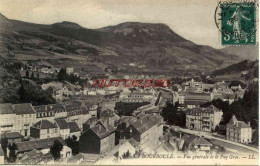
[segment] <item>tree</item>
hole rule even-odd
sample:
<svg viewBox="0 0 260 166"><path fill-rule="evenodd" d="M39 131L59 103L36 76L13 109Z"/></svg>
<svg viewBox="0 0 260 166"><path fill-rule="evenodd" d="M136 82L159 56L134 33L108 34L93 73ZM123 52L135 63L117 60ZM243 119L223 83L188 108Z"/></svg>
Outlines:
<svg viewBox="0 0 260 166"><path fill-rule="evenodd" d="M72 137L67 137L69 138L65 140L68 147L70 147L72 150L72 154L75 155L79 153L79 141L78 143L77 138L74 134Z"/></svg>
<svg viewBox="0 0 260 166"><path fill-rule="evenodd" d="M174 105L169 102L167 102L166 105L166 107L164 107L161 114L164 120L165 121L170 124L173 125L175 125L183 127L186 125L186 116L185 112L181 111L178 111L178 106L179 104L177 103Z"/></svg>
<svg viewBox="0 0 260 166"><path fill-rule="evenodd" d="M24 65L24 66L25 71L26 70L28 69L27 64Z"/></svg>
<svg viewBox="0 0 260 166"><path fill-rule="evenodd" d="M18 149L18 147L17 147L16 143L9 143L8 147L9 151L9 161L11 162L15 162L16 161L17 153L16 153Z"/></svg>
<svg viewBox="0 0 260 166"><path fill-rule="evenodd" d="M3 137L1 140L1 146L4 152L5 157L6 156L8 144L8 141L6 137Z"/></svg>
<svg viewBox="0 0 260 166"><path fill-rule="evenodd" d="M127 116L131 116L134 110L135 110L140 107L151 103L147 102L138 102L130 103L120 102L122 101L118 102L115 105L115 110L117 110L119 115L122 116L120 115Z"/></svg>
<svg viewBox="0 0 260 166"><path fill-rule="evenodd" d="M66 80L67 76L66 70L63 68L62 68L57 75L58 80L62 82Z"/></svg>
<svg viewBox="0 0 260 166"><path fill-rule="evenodd" d="M34 72L32 72L31 75L31 79L32 79L36 78L34 76Z"/></svg>
<svg viewBox="0 0 260 166"><path fill-rule="evenodd" d="M74 142L78 139L77 138L74 134L72 137L73 142Z"/></svg>
<svg viewBox="0 0 260 166"><path fill-rule="evenodd" d="M122 157L122 158L126 159L124 158L129 158L131 156L131 152L130 154L129 150L123 154Z"/></svg>
<svg viewBox="0 0 260 166"><path fill-rule="evenodd" d="M29 78L29 72L30 71L26 70L26 77Z"/></svg>
<svg viewBox="0 0 260 166"><path fill-rule="evenodd" d="M50 148L50 152L52 155L54 159L55 160L59 160L61 156L60 155L61 150L62 152L63 147L62 143L60 141L56 140L55 140L53 144Z"/></svg>
<svg viewBox="0 0 260 166"><path fill-rule="evenodd" d="M20 102L24 102L31 103L34 105L52 104L56 103L54 99L52 98L52 94L49 92L45 90L42 90L41 87L37 86L38 85L33 85L33 84L26 80L25 81L21 81L21 86L18 91L18 93L20 97Z"/></svg>

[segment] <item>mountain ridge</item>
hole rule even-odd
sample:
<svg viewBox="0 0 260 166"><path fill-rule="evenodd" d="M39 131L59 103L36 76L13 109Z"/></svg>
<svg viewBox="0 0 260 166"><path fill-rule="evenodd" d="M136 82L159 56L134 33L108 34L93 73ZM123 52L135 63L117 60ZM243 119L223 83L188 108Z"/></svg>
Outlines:
<svg viewBox="0 0 260 166"><path fill-rule="evenodd" d="M8 19L11 24L5 27L3 26L1 33L5 35L9 38L13 38L14 34L23 42L25 37L40 40L48 45L59 47L59 51L62 50L69 53L86 55L87 59L97 60L103 63L115 65L126 70L130 70L128 64L134 63L138 66L142 65L143 70L149 69L158 70L182 70L211 71L223 66L224 67L238 61L236 55L228 54L209 46L199 45L185 39L176 33L167 25L160 23L151 23L129 22L122 23L114 26L110 26L97 29L88 29L79 25L79 24L67 21L51 24L37 24ZM84 43L84 48L78 44L71 46L67 46L68 41L76 41L73 43L79 43L79 41Z"/></svg>

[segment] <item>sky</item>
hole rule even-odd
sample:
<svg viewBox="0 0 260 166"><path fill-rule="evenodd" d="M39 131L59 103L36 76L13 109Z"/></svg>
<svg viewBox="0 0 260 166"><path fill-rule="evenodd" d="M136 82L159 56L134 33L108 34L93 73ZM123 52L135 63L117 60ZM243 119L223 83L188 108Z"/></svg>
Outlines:
<svg viewBox="0 0 260 166"><path fill-rule="evenodd" d="M92 29L99 28L111 25L116 25L120 23L132 21L136 22L157 23L162 23L166 24L175 32L185 38L197 44L208 45L217 48L221 48L218 35L219 35L218 30L215 24L214 15L217 4L217 0L0 0L0 12L8 18L11 19L20 20L28 22L44 24L50 24L63 21L68 21L77 23L83 27Z"/></svg>

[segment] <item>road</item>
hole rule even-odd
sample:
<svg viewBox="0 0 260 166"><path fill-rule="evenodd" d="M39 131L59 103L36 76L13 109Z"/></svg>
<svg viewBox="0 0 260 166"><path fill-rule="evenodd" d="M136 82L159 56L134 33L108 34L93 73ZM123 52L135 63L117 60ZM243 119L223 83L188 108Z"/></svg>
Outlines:
<svg viewBox="0 0 260 166"><path fill-rule="evenodd" d="M187 129L179 128L179 130L185 133L201 136L205 137L204 138L216 140L226 143L228 143L224 145L232 144L230 145L234 145L240 147L238 148L233 147L236 149L244 149L245 151L249 151L257 153L259 153L259 152L258 148L251 147L240 143L238 143L224 139L217 137L213 136L212 133L200 131L193 130ZM169 127L171 126L168 125L164 125ZM232 146L228 148L233 148Z"/></svg>

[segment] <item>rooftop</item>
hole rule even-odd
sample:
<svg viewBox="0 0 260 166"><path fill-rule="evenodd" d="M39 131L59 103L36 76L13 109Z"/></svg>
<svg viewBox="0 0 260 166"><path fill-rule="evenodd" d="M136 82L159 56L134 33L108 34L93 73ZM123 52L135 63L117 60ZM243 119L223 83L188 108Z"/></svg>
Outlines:
<svg viewBox="0 0 260 166"><path fill-rule="evenodd" d="M39 150L42 149L49 149L52 145L55 140L61 141L60 142L64 145L65 145L65 141L60 137L57 137L53 138L41 139L37 140L29 141L20 142L16 143L18 148L18 153L21 152L31 151L35 149Z"/></svg>
<svg viewBox="0 0 260 166"><path fill-rule="evenodd" d="M46 112L47 110L46 111L47 106L45 105L41 105L37 106L34 106L34 109L37 113L42 112Z"/></svg>
<svg viewBox="0 0 260 166"><path fill-rule="evenodd" d="M21 104L16 104L12 105L14 106L14 109L17 115L28 114L35 114L36 112L30 103L25 103Z"/></svg>
<svg viewBox="0 0 260 166"><path fill-rule="evenodd" d="M1 138L13 139L16 138L23 138L24 136L17 132L9 132L1 134Z"/></svg>
<svg viewBox="0 0 260 166"><path fill-rule="evenodd" d="M81 131L76 122L69 122L68 125L71 133L76 132L77 132Z"/></svg>
<svg viewBox="0 0 260 166"><path fill-rule="evenodd" d="M251 128L250 125L249 125L242 121L238 121L236 117L235 116L234 114L227 125L227 127L231 127L242 128Z"/></svg>
<svg viewBox="0 0 260 166"><path fill-rule="evenodd" d="M97 125L89 129L90 130L92 130L98 137L102 139L106 137L112 133L107 129L106 128L106 127L100 124L97 124Z"/></svg>
<svg viewBox="0 0 260 166"><path fill-rule="evenodd" d="M55 119L56 124L57 124L60 129L69 129L69 125L68 124L64 118L60 118L62 119Z"/></svg>
<svg viewBox="0 0 260 166"><path fill-rule="evenodd" d="M149 115L145 115L137 121L132 124L133 127L140 133L142 133L149 129L153 126L161 122L162 119L163 118L157 115L153 115L147 114Z"/></svg>
<svg viewBox="0 0 260 166"><path fill-rule="evenodd" d="M47 105L47 110L50 111L64 110L66 109L60 104L49 104L51 105Z"/></svg>
<svg viewBox="0 0 260 166"><path fill-rule="evenodd" d="M33 125L33 127L40 129L44 129L57 128L57 126L49 121L47 120L42 120Z"/></svg>
<svg viewBox="0 0 260 166"><path fill-rule="evenodd" d="M199 115L201 113L208 113L212 114L216 112L222 112L222 110L217 109L215 106L211 105L206 108L198 107L191 109L189 109L185 112L189 115L193 114L193 115L197 114Z"/></svg>
<svg viewBox="0 0 260 166"><path fill-rule="evenodd" d="M5 104L0 104L0 114L15 114L15 112L12 107L12 104L8 103L3 103Z"/></svg>

